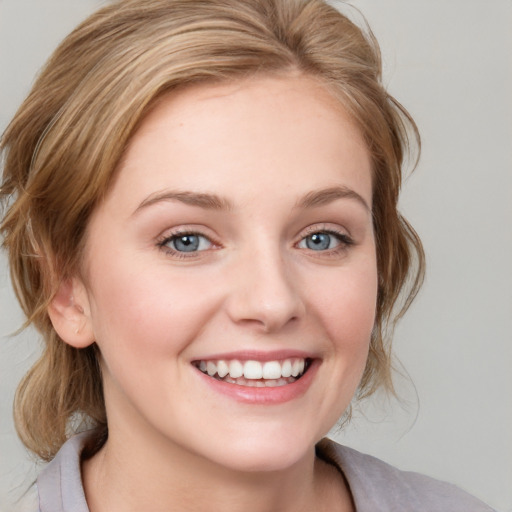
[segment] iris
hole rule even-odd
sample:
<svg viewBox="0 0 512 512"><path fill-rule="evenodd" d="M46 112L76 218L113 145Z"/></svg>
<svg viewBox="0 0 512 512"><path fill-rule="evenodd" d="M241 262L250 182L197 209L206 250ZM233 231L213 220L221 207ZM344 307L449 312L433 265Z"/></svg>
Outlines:
<svg viewBox="0 0 512 512"><path fill-rule="evenodd" d="M307 248L312 250L316 250L316 251L329 249L331 246L331 242L332 236L327 233L315 233L308 236L305 240Z"/></svg>

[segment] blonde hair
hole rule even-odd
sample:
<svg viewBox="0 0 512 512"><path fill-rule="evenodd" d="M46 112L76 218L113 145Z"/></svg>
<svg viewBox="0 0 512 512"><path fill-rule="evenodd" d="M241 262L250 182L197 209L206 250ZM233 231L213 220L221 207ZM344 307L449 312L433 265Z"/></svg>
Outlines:
<svg viewBox="0 0 512 512"><path fill-rule="evenodd" d="M27 447L45 460L51 460L73 429L75 419L81 417L106 431L107 424L96 345L80 350L67 345L57 336L46 311L62 280L75 275L79 267L86 227L92 211L108 190L128 141L157 98L172 90L201 82L235 80L258 74L285 74L293 70L318 79L340 100L362 131L373 160L373 215L376 238L379 281L376 321L366 368L358 392L358 398L370 395L380 384L392 390L389 335L395 320L403 314L419 289L423 278L424 258L420 240L397 210L403 160L409 146L408 133L419 141L417 129L407 112L386 92L381 83L381 62L378 46L369 28L366 33L322 0L120 0L92 15L69 35L50 58L1 140L5 166L0 197L7 208L1 227L9 257L13 286L27 318L41 333L45 342L42 356L21 382L15 399L15 417L19 435Z"/></svg>

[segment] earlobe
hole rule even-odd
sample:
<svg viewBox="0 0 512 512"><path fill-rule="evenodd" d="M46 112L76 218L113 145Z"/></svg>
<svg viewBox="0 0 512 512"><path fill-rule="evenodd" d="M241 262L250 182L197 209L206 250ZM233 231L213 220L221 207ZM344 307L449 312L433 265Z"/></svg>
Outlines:
<svg viewBox="0 0 512 512"><path fill-rule="evenodd" d="M95 340L91 322L90 313L89 302L85 287L82 281L78 278L73 278L62 281L57 292L51 301L47 311L54 328L61 339L70 345L76 348L84 348L92 344Z"/></svg>

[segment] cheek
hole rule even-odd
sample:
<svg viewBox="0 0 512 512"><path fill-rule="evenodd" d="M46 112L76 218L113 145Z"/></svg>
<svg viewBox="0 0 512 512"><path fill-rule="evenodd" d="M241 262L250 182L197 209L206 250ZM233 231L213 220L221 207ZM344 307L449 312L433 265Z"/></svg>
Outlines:
<svg viewBox="0 0 512 512"><path fill-rule="evenodd" d="M156 360L161 356L181 353L196 336L214 309L215 298L197 292L201 284L199 277L169 275L165 267L154 266L150 271L147 265L141 269L133 262L123 266L119 261L117 267L95 272L96 280L91 285L91 314L96 340L108 364L113 364L122 358L131 360L133 365L140 366L152 358Z"/></svg>
<svg viewBox="0 0 512 512"><path fill-rule="evenodd" d="M369 264L357 269L352 268L340 271L339 279L331 279L328 291L324 296L321 304L319 305L324 324L336 351L350 352L360 360L365 360L375 320L377 291L377 273L374 265Z"/></svg>

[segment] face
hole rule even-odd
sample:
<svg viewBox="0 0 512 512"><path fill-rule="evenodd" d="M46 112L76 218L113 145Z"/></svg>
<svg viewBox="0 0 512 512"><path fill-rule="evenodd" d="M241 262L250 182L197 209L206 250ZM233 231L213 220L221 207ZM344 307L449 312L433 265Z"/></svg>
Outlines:
<svg viewBox="0 0 512 512"><path fill-rule="evenodd" d="M273 470L289 467L310 454L315 443L329 430L349 404L364 370L374 318L377 289L376 259L371 212L371 162L360 133L340 107L318 83L303 77L263 78L221 85L197 86L164 98L135 133L109 194L93 215L88 228L84 265L80 284L84 287L87 324L101 351L110 440L119 434L135 443L158 444L160 448L237 470Z"/></svg>

